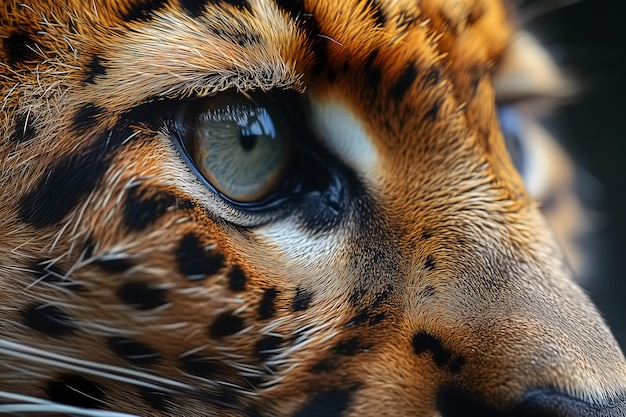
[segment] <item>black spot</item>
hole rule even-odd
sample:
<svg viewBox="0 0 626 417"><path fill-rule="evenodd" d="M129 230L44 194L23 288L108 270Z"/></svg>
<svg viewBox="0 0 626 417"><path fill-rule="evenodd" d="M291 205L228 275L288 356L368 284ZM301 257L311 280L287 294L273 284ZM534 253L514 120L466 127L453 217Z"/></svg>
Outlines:
<svg viewBox="0 0 626 417"><path fill-rule="evenodd" d="M73 128L76 132L81 133L93 128L97 124L99 116L105 112L105 110L97 106L92 103L87 103L80 108L77 112L74 117L73 124Z"/></svg>
<svg viewBox="0 0 626 417"><path fill-rule="evenodd" d="M436 263L433 256L428 254L425 260L424 267L427 270L431 270L435 269L436 265Z"/></svg>
<svg viewBox="0 0 626 417"><path fill-rule="evenodd" d="M275 312L275 307L274 303L277 296L278 292L276 288L269 288L264 291L258 307L258 315L261 320L270 318L274 316Z"/></svg>
<svg viewBox="0 0 626 417"><path fill-rule="evenodd" d="M160 355L155 350L143 343L124 337L113 337L108 340L109 348L117 355L134 364L141 365L152 365L158 362Z"/></svg>
<svg viewBox="0 0 626 417"><path fill-rule="evenodd" d="M127 259L123 258L111 258L107 259L99 259L94 261L93 265L100 267L108 272L115 273L120 273L124 272L128 270L134 266L132 262Z"/></svg>
<svg viewBox="0 0 626 417"><path fill-rule="evenodd" d="M42 282L73 291L82 291L86 288L67 275L67 273L58 266L42 260L36 263L32 268L35 280L38 283Z"/></svg>
<svg viewBox="0 0 626 417"><path fill-rule="evenodd" d="M162 412L168 412L174 405L171 396L162 392L161 392L146 388L140 390L140 394L145 403L155 410Z"/></svg>
<svg viewBox="0 0 626 417"><path fill-rule="evenodd" d="M424 115L422 119L422 123L424 123L430 119L435 120L437 119L438 115L441 105L440 101L436 101L433 105Z"/></svg>
<svg viewBox="0 0 626 417"><path fill-rule="evenodd" d="M204 378L209 378L213 377L220 366L220 362L212 359L198 356L193 354L185 356L180 359L184 371L192 375Z"/></svg>
<svg viewBox="0 0 626 417"><path fill-rule="evenodd" d="M307 310L312 300L312 294L307 289L300 287L296 288L296 292L295 296L293 300L293 311L302 311Z"/></svg>
<svg viewBox="0 0 626 417"><path fill-rule="evenodd" d="M462 356L455 356L449 361L448 366L449 370L453 373L457 373L461 370L465 363L465 358Z"/></svg>
<svg viewBox="0 0 626 417"><path fill-rule="evenodd" d="M275 0L275 2L279 9L280 9L286 13L294 20L298 20L305 12L304 7L304 0Z"/></svg>
<svg viewBox="0 0 626 417"><path fill-rule="evenodd" d="M369 347L362 344L359 338L353 338L345 340L338 343L332 350L336 353L345 356L353 356L358 353L369 349Z"/></svg>
<svg viewBox="0 0 626 417"><path fill-rule="evenodd" d="M168 0L135 0L134 4L130 7L122 17L123 20L128 22L133 21L146 21L151 19L151 14L165 6L168 2Z"/></svg>
<svg viewBox="0 0 626 417"><path fill-rule="evenodd" d="M180 0L180 3L183 7L185 11L193 17L197 18L201 16L204 12L206 8L209 4L216 6L227 4L236 8L240 10L246 10L251 13L251 7L247 0Z"/></svg>
<svg viewBox="0 0 626 417"><path fill-rule="evenodd" d="M279 348L281 343L283 339L277 336L266 336L258 341L255 346L255 350L257 357L264 361L268 359L277 353L273 351Z"/></svg>
<svg viewBox="0 0 626 417"><path fill-rule="evenodd" d="M131 231L143 231L149 226L153 224L165 214L170 207L176 205L177 200L176 196L167 192L159 192L153 195L148 195L147 189L139 189L139 187L134 187L128 190L125 202L124 211L124 221L127 228Z"/></svg>
<svg viewBox="0 0 626 417"><path fill-rule="evenodd" d="M207 6L208 0L179 0L185 12L195 18L200 17L204 11Z"/></svg>
<svg viewBox="0 0 626 417"><path fill-rule="evenodd" d="M108 155L114 150L121 146L133 132L130 128L121 127L98 138L95 145L79 154L67 156L60 159L56 166L46 169L39 183L29 190L20 202L20 215L24 221L35 227L41 228L53 225L61 221L79 202L82 198L95 189L102 176L108 167L109 161Z"/></svg>
<svg viewBox="0 0 626 417"><path fill-rule="evenodd" d="M369 302L366 292L362 289L355 290L350 296L350 300L353 305L358 308L357 312L353 319L344 326L348 327L362 324L367 321L371 325L376 325L387 317L382 309L382 308L387 302L392 290L390 286L388 288L374 294L373 300Z"/></svg>
<svg viewBox="0 0 626 417"><path fill-rule="evenodd" d="M422 232L422 234L420 240L427 240L431 238L432 237L432 233L427 229L424 229Z"/></svg>
<svg viewBox="0 0 626 417"><path fill-rule="evenodd" d="M76 326L68 316L56 306L50 305L32 305L23 312L23 316L24 324L32 329L43 333L49 336L57 337L67 335L72 333L76 330Z"/></svg>
<svg viewBox="0 0 626 417"><path fill-rule="evenodd" d="M337 361L335 359L331 358L327 358L321 360L312 367L311 370L314 373L320 373L332 371L336 369L338 365Z"/></svg>
<svg viewBox="0 0 626 417"><path fill-rule="evenodd" d="M243 47L250 46L258 43L262 40L259 34L252 32L248 29L243 30L239 28L231 27L212 27L210 29L212 33L224 40L235 43ZM252 148L256 142L256 135L242 136L240 138L240 143L245 151ZM249 149L245 147L249 145Z"/></svg>
<svg viewBox="0 0 626 417"><path fill-rule="evenodd" d="M181 271L190 281L194 281L203 279L218 272L224 265L224 258L218 251L208 251L202 246L198 237L192 233L188 233L182 239L176 254L178 265Z"/></svg>
<svg viewBox="0 0 626 417"><path fill-rule="evenodd" d="M242 330L244 325L244 321L242 318L235 316L230 313L225 312L219 315L214 322L209 328L209 332L212 337L218 337L229 336L234 334Z"/></svg>
<svg viewBox="0 0 626 417"><path fill-rule="evenodd" d="M418 74L418 70L414 64L409 64L402 72L390 90L390 94L393 99L397 102L402 101L404 97L407 92L412 86L416 79Z"/></svg>
<svg viewBox="0 0 626 417"><path fill-rule="evenodd" d="M33 139L36 136L37 132L27 120L28 116L25 114L21 114L23 115L18 116L15 122L14 130L10 137L12 141L19 144Z"/></svg>
<svg viewBox="0 0 626 417"><path fill-rule="evenodd" d="M160 288L153 287L147 283L139 282L130 282L122 285L117 292L118 297L124 302L140 310L150 310L161 306L167 303L167 290Z"/></svg>
<svg viewBox="0 0 626 417"><path fill-rule="evenodd" d="M374 62L378 56L379 52L379 49L375 49L370 52L364 66L364 71L367 75L367 82L370 88L377 89L380 85L382 77L382 73L380 67Z"/></svg>
<svg viewBox="0 0 626 417"><path fill-rule="evenodd" d="M316 417L320 416L329 417L341 417L345 411L347 411L350 405L350 402L354 394L354 390L336 389L319 393L294 414L294 417Z"/></svg>
<svg viewBox="0 0 626 417"><path fill-rule="evenodd" d="M10 65L12 65L35 60L37 57L34 47L35 42L33 40L30 35L23 31L18 30L10 34L5 38L2 39L2 47L5 53L7 61Z"/></svg>
<svg viewBox="0 0 626 417"><path fill-rule="evenodd" d="M353 325L358 325L362 324L367 321L370 317L370 313L368 309L360 309L352 319L351 321L346 324L346 327L349 327Z"/></svg>
<svg viewBox="0 0 626 417"><path fill-rule="evenodd" d="M106 67L102 63L102 61L98 55L93 55L93 56L90 62L86 67L87 71L86 70L86 75L85 82L91 84L95 84L95 78L98 76L102 76L106 74Z"/></svg>
<svg viewBox="0 0 626 417"><path fill-rule="evenodd" d="M377 25L381 26L381 27L385 25L385 21L386 21L384 14L377 0L366 0L367 5L368 9L372 12L373 16L374 19Z"/></svg>
<svg viewBox="0 0 626 417"><path fill-rule="evenodd" d="M246 275L243 271L238 265L234 265L231 270L229 274L229 279L228 284L231 291L238 292L244 290L246 285L247 279Z"/></svg>
<svg viewBox="0 0 626 417"><path fill-rule="evenodd" d="M250 12L251 11L251 7L248 1L249 0L210 0L210 2L217 5L222 4L227 4L232 6L240 10L246 10Z"/></svg>
<svg viewBox="0 0 626 417"><path fill-rule="evenodd" d="M63 375L56 380L48 383L45 389L45 393L48 399L56 403L83 408L95 409L100 408L105 405L106 399L105 392L95 383L79 375Z"/></svg>
<svg viewBox="0 0 626 417"><path fill-rule="evenodd" d="M445 348L439 339L423 331L416 333L412 340L412 346L415 353L419 355L424 353L431 352L433 360L437 366L442 367L447 366L451 372L458 373L464 364L464 358L461 356L454 356L451 351Z"/></svg>

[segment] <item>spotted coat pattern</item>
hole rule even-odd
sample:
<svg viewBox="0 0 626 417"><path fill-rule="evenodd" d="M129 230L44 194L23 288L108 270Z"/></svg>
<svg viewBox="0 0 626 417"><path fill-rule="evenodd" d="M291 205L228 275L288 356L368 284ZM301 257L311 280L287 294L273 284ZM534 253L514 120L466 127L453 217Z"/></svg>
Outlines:
<svg viewBox="0 0 626 417"><path fill-rule="evenodd" d="M614 339L586 295L577 287L545 222L511 161L500 132L494 99L493 78L508 54L515 30L514 15L506 3L494 0L92 0L1 0L0 5L0 87L3 99L0 147L0 414L40 402L52 414L79 414L95 408L142 416L602 416L626 415L626 362ZM181 109L227 92L270 95L289 109L292 140L302 152L288 174L300 184L272 205L255 211L228 201L199 177L181 153L177 118Z"/></svg>

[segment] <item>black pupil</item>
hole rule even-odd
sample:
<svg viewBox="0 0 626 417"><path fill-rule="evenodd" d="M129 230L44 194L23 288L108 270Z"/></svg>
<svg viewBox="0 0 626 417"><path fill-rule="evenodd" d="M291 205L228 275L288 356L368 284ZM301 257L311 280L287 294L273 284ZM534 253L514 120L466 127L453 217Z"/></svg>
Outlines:
<svg viewBox="0 0 626 417"><path fill-rule="evenodd" d="M239 137L239 141L243 150L248 151L250 151L255 145L257 141L258 135L252 134L247 134L243 132L241 132Z"/></svg>

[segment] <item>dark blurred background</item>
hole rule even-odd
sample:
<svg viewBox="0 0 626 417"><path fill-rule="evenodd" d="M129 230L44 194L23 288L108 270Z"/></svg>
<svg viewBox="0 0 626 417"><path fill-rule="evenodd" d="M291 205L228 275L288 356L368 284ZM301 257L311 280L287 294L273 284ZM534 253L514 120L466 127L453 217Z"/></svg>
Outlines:
<svg viewBox="0 0 626 417"><path fill-rule="evenodd" d="M622 11L626 4L621 0L581 0L577 1L557 0L523 1L522 9L535 15L527 25L547 47L560 65L583 81L583 91L578 99L561 107L548 127L557 135L573 157L599 183L594 187L596 196L590 203L601 216L592 244L594 249L593 275L583 283L602 312L626 352L626 15Z"/></svg>

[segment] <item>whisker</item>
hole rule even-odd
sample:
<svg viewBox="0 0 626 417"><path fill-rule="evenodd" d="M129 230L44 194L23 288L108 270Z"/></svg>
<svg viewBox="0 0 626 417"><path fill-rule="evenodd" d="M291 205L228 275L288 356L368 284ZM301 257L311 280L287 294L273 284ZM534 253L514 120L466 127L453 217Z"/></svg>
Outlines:
<svg viewBox="0 0 626 417"><path fill-rule="evenodd" d="M0 404L0 414L46 414L55 413L91 417L137 417L136 415L102 410L97 410L85 409L67 405L63 405L39 398L12 393L4 391L0 391L0 399L13 401L17 401L18 403Z"/></svg>
<svg viewBox="0 0 626 417"><path fill-rule="evenodd" d="M202 391L187 384L138 371L64 356L16 343L10 340L0 338L0 355L5 355L44 365L66 369L76 372L100 377L150 389L169 394L178 394L225 408L241 411L245 411L241 406L227 402L220 395Z"/></svg>

